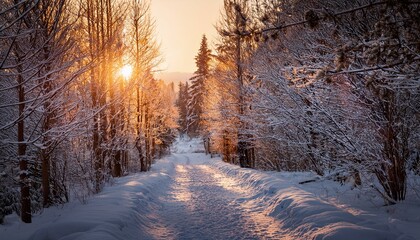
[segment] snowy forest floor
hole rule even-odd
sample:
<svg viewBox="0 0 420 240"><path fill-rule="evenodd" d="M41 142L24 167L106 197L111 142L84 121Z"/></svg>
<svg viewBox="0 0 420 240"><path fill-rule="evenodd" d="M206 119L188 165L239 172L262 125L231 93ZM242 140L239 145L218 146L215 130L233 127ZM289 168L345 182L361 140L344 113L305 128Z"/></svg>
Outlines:
<svg viewBox="0 0 420 240"><path fill-rule="evenodd" d="M88 200L87 204L81 204L76 201L57 207L51 207L33 218L33 224L22 224L15 215L7 216L5 225L0 225L0 240L7 240L49 240L96 239L101 240L126 239L379 239L397 239L401 240L420 239L420 204L415 201L408 201L392 206L382 206L379 199L358 189L352 190L347 186L328 180L300 185L300 181L314 178L313 173L289 173L265 172L249 169L244 169L224 163L218 158L211 158L202 153L202 144L196 140L190 141L178 141L173 148L173 153L154 164L150 172L135 174L118 179L112 186L105 187L104 191Z"/></svg>

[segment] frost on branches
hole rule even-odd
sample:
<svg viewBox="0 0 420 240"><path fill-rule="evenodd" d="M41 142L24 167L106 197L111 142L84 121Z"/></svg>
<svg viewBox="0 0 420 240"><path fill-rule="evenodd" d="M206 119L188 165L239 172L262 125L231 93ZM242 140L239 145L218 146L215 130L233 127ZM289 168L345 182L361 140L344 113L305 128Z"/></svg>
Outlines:
<svg viewBox="0 0 420 240"><path fill-rule="evenodd" d="M211 117L207 128L218 151L223 154L225 161L247 166L242 159L253 159L251 166L282 171L313 171L322 176L343 181L352 181L355 186L370 187L384 198L388 205L405 199L408 189L407 178L418 173L420 133L419 115L420 103L419 44L420 30L419 22L420 4L410 2L380 1L373 3L369 1L350 2L346 1L250 1L246 2L230 0L225 2L225 11L217 27L220 35L216 61L213 67L213 95L223 101L215 101L206 113Z"/></svg>

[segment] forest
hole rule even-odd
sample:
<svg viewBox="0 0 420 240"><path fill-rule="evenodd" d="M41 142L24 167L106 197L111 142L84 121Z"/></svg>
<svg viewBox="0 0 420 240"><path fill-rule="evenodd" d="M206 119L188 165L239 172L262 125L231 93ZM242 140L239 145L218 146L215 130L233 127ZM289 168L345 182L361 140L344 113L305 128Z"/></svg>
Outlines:
<svg viewBox="0 0 420 240"><path fill-rule="evenodd" d="M173 86L154 78L153 72L160 60L158 46L154 38L154 28L147 1L120 1L102 0L74 1L62 0L1 1L0 12L0 138L0 174L0 219L13 212L19 213L23 222L31 222L31 214L49 206L69 201L71 197L83 201L90 195L100 192L106 182L131 172L148 170L155 158L165 153L175 136L177 114L173 103L176 97Z"/></svg>
<svg viewBox="0 0 420 240"><path fill-rule="evenodd" d="M195 59L197 69L192 77L179 85L178 93L174 86L154 77L162 58L154 34L154 22L150 12L150 2L142 0L20 0L2 0L0 7L0 224L7 214L17 213L25 223L30 223L32 215L46 208L73 200L85 201L117 178L135 172L147 172L158 158L169 153L176 138L198 138L203 140L207 155L220 155L225 162L263 171L300 172L312 171L319 177L306 180L332 179L380 195L386 205L399 204L409 192L420 197L420 183L413 184L420 174L420 3L415 1L377 0L312 0L308 1L286 0L225 0L219 22L215 25L219 35L213 51L204 34Z"/></svg>
<svg viewBox="0 0 420 240"><path fill-rule="evenodd" d="M203 137L207 151L222 154L224 161L246 168L282 171L313 171L323 178L353 183L355 187L365 187L381 195L387 204L394 204L405 199L407 191L415 191L418 197L419 186L408 184L409 179L417 178L419 173L420 125L420 78L419 65L420 3L405 1L243 1L225 0L220 22L216 25L219 35L216 51L212 53L204 36L196 59L197 69L189 83L181 84L178 101L180 134Z"/></svg>

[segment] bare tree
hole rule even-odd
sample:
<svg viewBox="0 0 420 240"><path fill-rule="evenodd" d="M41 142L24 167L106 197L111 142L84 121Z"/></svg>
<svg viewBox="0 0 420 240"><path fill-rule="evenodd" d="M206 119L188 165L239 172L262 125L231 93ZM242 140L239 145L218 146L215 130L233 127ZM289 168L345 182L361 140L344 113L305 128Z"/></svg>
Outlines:
<svg viewBox="0 0 420 240"><path fill-rule="evenodd" d="M140 171L147 171L150 167L152 156L152 143L150 119L150 107L151 101L150 92L153 91L152 85L154 81L152 74L153 69L157 66L160 60L158 46L153 36L154 32L154 23L150 15L150 4L148 1L134 0L132 3L132 10L129 21L130 31L130 42L135 48L130 52L134 63L134 68L133 79L136 93L136 126L135 128L137 133L136 142L136 149L137 149L140 162Z"/></svg>

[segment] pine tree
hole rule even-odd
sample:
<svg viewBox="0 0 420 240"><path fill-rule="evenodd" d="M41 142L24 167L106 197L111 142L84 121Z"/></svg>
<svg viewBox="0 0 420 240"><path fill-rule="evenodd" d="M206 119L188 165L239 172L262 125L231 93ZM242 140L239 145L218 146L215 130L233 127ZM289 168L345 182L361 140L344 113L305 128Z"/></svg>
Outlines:
<svg viewBox="0 0 420 240"><path fill-rule="evenodd" d="M199 135L202 129L203 111L203 102L204 100L203 96L205 89L205 85L206 79L208 79L210 74L209 72L209 68L211 57L211 51L208 47L206 35L203 35L200 48L198 54L195 58L197 69L191 79L191 87L189 88L189 92L190 98L188 104L188 134L191 136L195 136Z"/></svg>
<svg viewBox="0 0 420 240"><path fill-rule="evenodd" d="M188 82L184 84L181 81L179 85L179 90L177 104L179 115L178 123L179 127L178 129L180 134L182 135L187 133L187 125L188 105L188 100L189 96L188 91Z"/></svg>

